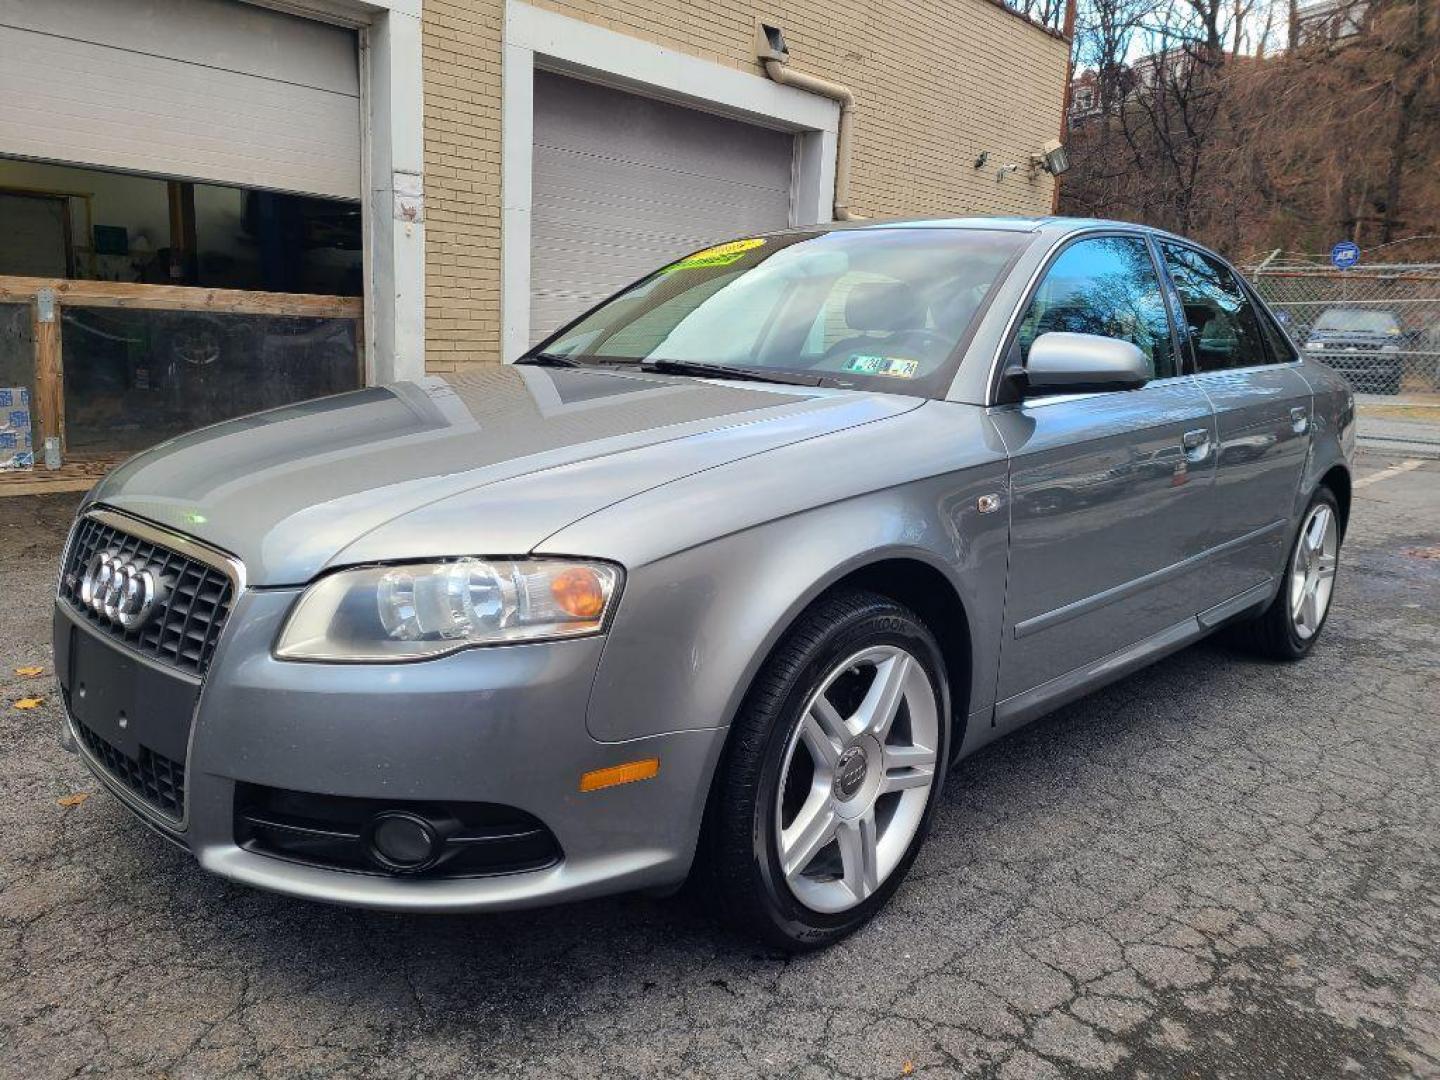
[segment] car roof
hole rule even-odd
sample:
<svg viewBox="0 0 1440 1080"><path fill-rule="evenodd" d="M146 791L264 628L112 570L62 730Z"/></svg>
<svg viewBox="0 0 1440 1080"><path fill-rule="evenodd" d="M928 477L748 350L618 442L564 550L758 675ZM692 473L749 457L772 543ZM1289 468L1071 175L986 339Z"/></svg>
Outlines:
<svg viewBox="0 0 1440 1080"><path fill-rule="evenodd" d="M1078 232L1112 228L1145 233L1178 240L1197 246L1196 242L1153 226L1111 219L1056 216L1052 215L1030 216L1007 215L977 216L958 217L863 219L847 222L834 222L790 231L933 229L1045 233L1056 237Z"/></svg>

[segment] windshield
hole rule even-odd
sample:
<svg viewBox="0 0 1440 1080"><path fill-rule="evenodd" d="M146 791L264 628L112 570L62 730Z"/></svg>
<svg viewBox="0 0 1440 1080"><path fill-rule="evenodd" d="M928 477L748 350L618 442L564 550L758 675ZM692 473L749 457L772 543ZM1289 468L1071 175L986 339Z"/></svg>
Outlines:
<svg viewBox="0 0 1440 1080"><path fill-rule="evenodd" d="M539 347L537 352L582 363L677 363L742 367L756 372L812 376L836 385L860 385L913 394L943 392L953 374L956 349L965 339L986 297L1011 261L1032 237L1028 233L924 228L846 230L750 238L702 250L670 264L621 293Z"/></svg>
<svg viewBox="0 0 1440 1080"><path fill-rule="evenodd" d="M1322 314L1315 325L1314 330L1382 334L1397 333L1400 329L1398 321L1393 313L1386 311L1372 311L1356 309L1329 309Z"/></svg>

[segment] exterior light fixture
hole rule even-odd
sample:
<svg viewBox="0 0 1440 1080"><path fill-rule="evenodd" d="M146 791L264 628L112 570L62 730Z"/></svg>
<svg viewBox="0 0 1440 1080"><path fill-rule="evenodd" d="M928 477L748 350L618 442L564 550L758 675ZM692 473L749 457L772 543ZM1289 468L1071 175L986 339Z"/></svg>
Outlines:
<svg viewBox="0 0 1440 1080"><path fill-rule="evenodd" d="M1063 144L1058 140L1050 140L1043 144L1038 152L1032 154L1030 159L1032 171L1042 170L1053 175L1060 175L1069 169L1070 165L1067 152Z"/></svg>

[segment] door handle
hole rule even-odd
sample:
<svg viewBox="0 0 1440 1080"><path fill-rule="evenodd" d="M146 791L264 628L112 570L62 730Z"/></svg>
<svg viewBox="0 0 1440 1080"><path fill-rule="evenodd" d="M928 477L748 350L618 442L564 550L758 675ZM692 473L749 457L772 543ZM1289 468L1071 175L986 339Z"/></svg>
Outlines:
<svg viewBox="0 0 1440 1080"><path fill-rule="evenodd" d="M1290 414L1292 421L1293 428L1296 434L1302 434L1306 431L1308 424L1308 413L1306 408L1302 407L1295 407L1290 409Z"/></svg>

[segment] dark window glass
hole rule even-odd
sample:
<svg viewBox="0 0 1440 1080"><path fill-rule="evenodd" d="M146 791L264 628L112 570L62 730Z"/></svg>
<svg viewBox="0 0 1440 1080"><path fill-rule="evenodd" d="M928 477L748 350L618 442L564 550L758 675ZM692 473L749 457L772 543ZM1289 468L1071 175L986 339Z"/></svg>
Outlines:
<svg viewBox="0 0 1440 1080"><path fill-rule="evenodd" d="M363 292L362 208L355 202L197 183L0 157L0 273L131 283L358 296Z"/></svg>
<svg viewBox="0 0 1440 1080"><path fill-rule="evenodd" d="M1315 330L1342 333L1385 334L1400 335L1401 327L1395 314L1389 311L1345 308L1331 308L1324 311L1314 325Z"/></svg>
<svg viewBox="0 0 1440 1080"><path fill-rule="evenodd" d="M67 304L63 310L62 339L68 447L75 451L137 451L192 429L260 410L352 389L361 382L357 320L117 308L84 308Z"/></svg>
<svg viewBox="0 0 1440 1080"><path fill-rule="evenodd" d="M1248 295L1232 271L1217 259L1188 248L1165 244L1162 248L1168 269L1175 283L1183 308L1189 336L1199 372L1205 372L1262 365L1273 361L1267 350L1260 320Z"/></svg>
<svg viewBox="0 0 1440 1080"><path fill-rule="evenodd" d="M1178 374L1171 332L1159 283L1146 243L1141 238L1110 236L1078 241L1064 250L1045 275L1021 323L1017 339L1023 363L1035 338L1050 332L1083 333L1126 340L1138 346L1150 361L1154 379Z"/></svg>
<svg viewBox="0 0 1440 1080"><path fill-rule="evenodd" d="M1261 321L1272 362L1279 363L1290 363L1298 358L1295 350L1280 328L1274 316L1261 307L1260 312Z"/></svg>

